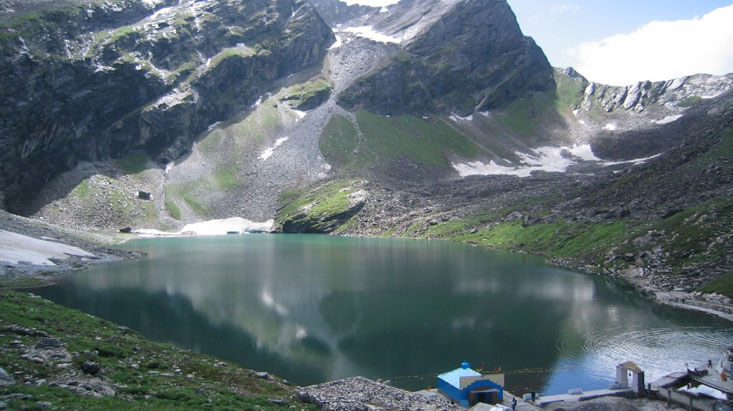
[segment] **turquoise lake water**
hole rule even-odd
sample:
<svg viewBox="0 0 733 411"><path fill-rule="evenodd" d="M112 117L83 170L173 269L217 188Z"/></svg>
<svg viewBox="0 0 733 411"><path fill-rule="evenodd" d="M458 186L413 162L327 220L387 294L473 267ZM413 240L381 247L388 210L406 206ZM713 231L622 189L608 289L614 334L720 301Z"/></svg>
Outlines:
<svg viewBox="0 0 733 411"><path fill-rule="evenodd" d="M391 380L395 386L411 389L435 387L437 374L457 367L466 359L476 368L505 371L507 388L513 392L564 393L570 388L607 388L615 379L615 365L632 359L645 370L648 382L669 372L719 357L733 340L733 323L703 314L656 305L620 286L595 277L553 267L533 256L497 252L449 242L388 239L363 239L308 235L261 235L150 239L132 241L124 247L143 251L149 255L140 261L107 264L70 275L62 284L35 291L46 298L136 329L152 340L167 342L226 359L256 370L266 370L302 386L355 375Z"/></svg>

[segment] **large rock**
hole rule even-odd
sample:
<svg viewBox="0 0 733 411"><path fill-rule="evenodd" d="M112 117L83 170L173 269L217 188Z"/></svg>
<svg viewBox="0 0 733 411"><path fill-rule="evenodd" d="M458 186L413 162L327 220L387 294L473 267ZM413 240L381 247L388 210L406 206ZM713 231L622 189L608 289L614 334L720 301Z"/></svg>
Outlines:
<svg viewBox="0 0 733 411"><path fill-rule="evenodd" d="M361 188L364 182L356 182L344 184L344 182L331 182L306 193L291 204L282 209L277 217L277 231L288 233L329 233L334 231L351 219L362 210L367 200L368 192Z"/></svg>
<svg viewBox="0 0 733 411"><path fill-rule="evenodd" d="M4 386L11 385L15 383L15 379L4 370L4 369L0 368L0 386Z"/></svg>

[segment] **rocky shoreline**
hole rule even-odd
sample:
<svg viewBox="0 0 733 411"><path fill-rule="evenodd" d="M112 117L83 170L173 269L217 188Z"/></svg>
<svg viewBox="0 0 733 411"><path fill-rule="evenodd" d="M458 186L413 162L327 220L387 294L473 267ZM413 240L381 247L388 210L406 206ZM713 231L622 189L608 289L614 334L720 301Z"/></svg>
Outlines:
<svg viewBox="0 0 733 411"><path fill-rule="evenodd" d="M558 266L591 275L599 275L610 280L622 282L633 288L636 293L657 303L716 316L733 322L733 299L716 293L704 293L700 291L685 291L681 288L675 287L671 289L659 287L653 276L642 277L634 275L629 275L629 271L602 274L602 268L576 264L568 259L548 259L549 263Z"/></svg>
<svg viewBox="0 0 733 411"><path fill-rule="evenodd" d="M33 287L53 284L58 281L68 272L89 268L91 265L119 261L139 259L144 255L140 252L124 250L111 247L126 239L115 234L91 233L72 230L35 220L0 211L0 231L18 234L50 243L74 247L92 254L91 256L83 256L67 254L66 258L48 258L54 265L42 264L35 264L28 262L20 261L13 263L0 259L0 286L7 286L13 288ZM4 244L0 246L0 254L2 254Z"/></svg>

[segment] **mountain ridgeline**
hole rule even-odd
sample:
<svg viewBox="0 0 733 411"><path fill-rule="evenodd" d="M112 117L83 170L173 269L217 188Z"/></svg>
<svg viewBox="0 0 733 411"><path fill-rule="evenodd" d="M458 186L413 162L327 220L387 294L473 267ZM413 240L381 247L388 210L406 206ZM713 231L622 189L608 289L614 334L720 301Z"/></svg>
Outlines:
<svg viewBox="0 0 733 411"><path fill-rule="evenodd" d="M274 231L450 239L485 246L543 254L558 264L626 279L648 290L724 291L733 278L733 162L733 75L692 74L682 78L617 87L593 83L571 68L554 69L532 39L523 35L506 0L406 0L384 7L351 5L335 0L68 0L62 3L37 0L14 0L0 9L0 112L0 199L6 210L84 230L153 229L175 231L192 222L237 216L259 221L274 219Z"/></svg>

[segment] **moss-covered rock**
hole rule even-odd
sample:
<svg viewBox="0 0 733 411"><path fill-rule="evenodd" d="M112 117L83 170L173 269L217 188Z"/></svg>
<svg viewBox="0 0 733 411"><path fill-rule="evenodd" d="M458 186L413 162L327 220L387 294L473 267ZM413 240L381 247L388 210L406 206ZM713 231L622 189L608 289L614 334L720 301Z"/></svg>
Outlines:
<svg viewBox="0 0 733 411"><path fill-rule="evenodd" d="M287 90L288 94L282 99L285 101L293 108L299 110L310 110L316 108L328 99L331 94L331 86L325 80L319 79L294 86Z"/></svg>
<svg viewBox="0 0 733 411"><path fill-rule="evenodd" d="M324 184L304 193L297 194L280 210L276 219L276 230L287 233L329 233L335 230L355 216L365 205L367 198L367 191L363 189L365 181L335 181Z"/></svg>

